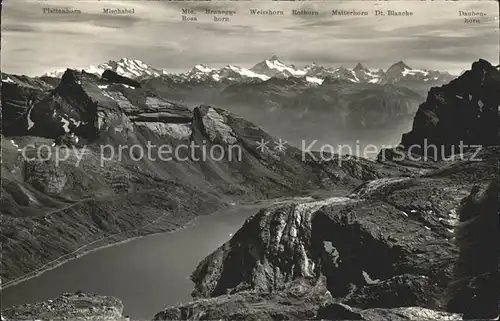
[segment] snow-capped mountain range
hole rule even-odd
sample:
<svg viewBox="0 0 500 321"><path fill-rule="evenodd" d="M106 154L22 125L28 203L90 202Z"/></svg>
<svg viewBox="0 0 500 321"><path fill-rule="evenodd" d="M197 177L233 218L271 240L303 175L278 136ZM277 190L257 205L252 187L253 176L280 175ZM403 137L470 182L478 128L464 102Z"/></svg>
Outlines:
<svg viewBox="0 0 500 321"><path fill-rule="evenodd" d="M171 76L177 81L194 81L198 82L211 81L235 81L244 79L265 81L271 78L287 78L292 77L301 78L312 84L321 84L326 78L339 80L354 83L373 83L377 84L394 83L405 81L416 81L420 82L435 81L446 81L453 77L449 73L411 68L402 61L395 63L385 71L381 69L375 70L370 69L359 63L351 69L342 66L335 68L320 66L315 63L302 67L284 63L277 56L261 61L249 69L229 64L221 68L214 68L201 64L195 65L190 71L180 74L171 74L167 70L154 68L139 60L127 58L123 58L118 61L112 61L96 66L90 66L83 71L101 76L105 70L113 70L118 74L133 79L139 79L164 76ZM60 78L65 70L57 70L43 75L53 77Z"/></svg>
<svg viewBox="0 0 500 321"><path fill-rule="evenodd" d="M115 71L119 75L133 79L145 77L156 77L161 75L166 74L166 71L154 68L137 59L132 59L124 57L118 61L113 61L111 60L106 63L101 64L97 66L91 65L90 67L83 69L85 72L101 76L105 70L111 70ZM63 75L66 69L60 69L44 74L44 76L59 78Z"/></svg>

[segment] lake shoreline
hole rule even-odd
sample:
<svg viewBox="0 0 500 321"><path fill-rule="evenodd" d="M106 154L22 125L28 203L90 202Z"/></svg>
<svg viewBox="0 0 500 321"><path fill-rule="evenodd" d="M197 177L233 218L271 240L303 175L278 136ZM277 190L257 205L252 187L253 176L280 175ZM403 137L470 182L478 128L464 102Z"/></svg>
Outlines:
<svg viewBox="0 0 500 321"><path fill-rule="evenodd" d="M104 249L123 244L146 237L151 236L162 234L174 233L179 231L189 226L201 216L197 216L183 224L181 223L177 223L175 224L183 225L168 231L161 231L149 233L142 235L129 237L124 239L109 243L86 250L81 249L81 253L77 250L74 252L64 255L70 257L66 259L59 258L47 264L48 266L32 272L1 285L0 287L0 291L2 291L13 286L18 285L22 283L40 276L47 272L48 272L62 266L67 263L82 257L88 254ZM130 231L127 231L123 233L130 233ZM205 215L211 215L211 213Z"/></svg>
<svg viewBox="0 0 500 321"><path fill-rule="evenodd" d="M275 204L303 200L314 200L309 196L303 196L281 197L273 199L264 199L237 203L233 201L226 203L227 205L213 212L206 214L197 216L189 220L176 222L169 221L168 224L178 226L168 230L162 230L150 232L145 231L154 221L147 224L133 231L125 231L118 235L113 235L109 236L105 239L95 241L94 247L81 247L75 251L65 255L48 263L43 267L8 282L0 284L0 291L2 291L30 280L37 278L45 273L58 268L72 261L94 252L127 243L147 237L178 232L193 225L200 218L213 215L222 210L236 206L261 208ZM127 237L127 233L145 233L142 235L136 235ZM104 244L98 246L101 240Z"/></svg>

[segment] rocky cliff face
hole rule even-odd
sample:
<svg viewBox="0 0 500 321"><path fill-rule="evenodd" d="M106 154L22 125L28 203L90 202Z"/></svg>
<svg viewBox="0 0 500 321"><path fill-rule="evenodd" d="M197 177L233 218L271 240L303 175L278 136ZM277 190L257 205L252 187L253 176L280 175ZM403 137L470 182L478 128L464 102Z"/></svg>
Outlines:
<svg viewBox="0 0 500 321"><path fill-rule="evenodd" d="M269 292L273 293L282 291L295 281L316 282L325 276L327 288L336 300L360 308L394 308L404 306L418 306L430 308L442 308L444 290L453 277L453 271L458 251L453 241L454 235L453 226L459 222L456 213L462 198L473 188L470 184L458 184L452 189L449 185L450 177L438 179L419 177L375 180L363 185L346 198L331 198L326 200L282 205L264 210L249 219L229 241L201 262L192 277L195 284L194 297L212 297L244 291Z"/></svg>
<svg viewBox="0 0 500 321"><path fill-rule="evenodd" d="M425 145L434 145L445 148L447 154L452 153L458 153L458 146L462 143L466 145L475 145L490 146L499 144L499 135L498 131L499 121L500 91L500 71L483 59L473 63L472 68L448 84L438 87L433 87L429 92L426 101L420 106L414 119L413 128L409 133L403 135L401 144L407 148L413 145L420 146L420 153Z"/></svg>

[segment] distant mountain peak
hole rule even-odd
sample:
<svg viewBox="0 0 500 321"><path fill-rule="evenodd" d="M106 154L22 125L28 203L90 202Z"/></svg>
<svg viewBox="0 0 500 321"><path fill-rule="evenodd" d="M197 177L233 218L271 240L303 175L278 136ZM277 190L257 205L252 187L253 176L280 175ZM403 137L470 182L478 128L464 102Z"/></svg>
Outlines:
<svg viewBox="0 0 500 321"><path fill-rule="evenodd" d="M136 59L126 57L122 57L118 62L122 62L130 64L143 64L143 65L147 66L143 61Z"/></svg>
<svg viewBox="0 0 500 321"><path fill-rule="evenodd" d="M279 76L277 77L299 76L303 76L308 72L305 70L299 69L293 65L289 65L284 63L275 55L270 58L258 63L249 70L255 73L263 75L270 77Z"/></svg>
<svg viewBox="0 0 500 321"><path fill-rule="evenodd" d="M271 77L285 78L290 77L306 77L307 81L316 84L329 77L336 78L355 83L395 83L401 81L415 81L422 82L426 81L439 82L444 78L449 79L448 75L435 71L412 69L401 60L393 64L385 71L381 69L377 71L369 69L359 61L354 68L342 66L337 68L321 66L315 62L308 65L298 66L282 62L275 53L268 59L262 60L249 69L232 64L228 64L221 68L213 68L201 63L196 64L189 70L181 74L169 74L166 70L154 68L141 60L128 57L123 57L118 60L111 60L99 65L94 65L82 70L87 73L101 76L105 70L111 70L119 75L130 79L137 80L163 76L170 77L176 82L193 81L197 83L227 81L234 81L254 79L267 80ZM66 69L61 69L44 75L52 77L61 78ZM480 65L485 64L479 61Z"/></svg>
<svg viewBox="0 0 500 321"><path fill-rule="evenodd" d="M197 71L205 73L207 73L213 70L209 67L203 64L198 64L193 67L192 71Z"/></svg>
<svg viewBox="0 0 500 321"><path fill-rule="evenodd" d="M165 73L164 71L153 68L147 64L140 60L126 57L123 57L118 60L110 60L105 63L98 65L91 65L87 68L81 69L87 73L94 74L100 76L106 70L111 70L122 76L130 78L136 78L152 76L158 76ZM44 74L44 76L48 76L52 77L61 78L67 69L58 69L58 70Z"/></svg>
<svg viewBox="0 0 500 321"><path fill-rule="evenodd" d="M358 62L354 68L353 70L355 71L368 70L368 69L359 62Z"/></svg>
<svg viewBox="0 0 500 321"><path fill-rule="evenodd" d="M393 69L398 69L402 70L409 69L413 69L407 65L404 61L401 60L390 66L388 70Z"/></svg>

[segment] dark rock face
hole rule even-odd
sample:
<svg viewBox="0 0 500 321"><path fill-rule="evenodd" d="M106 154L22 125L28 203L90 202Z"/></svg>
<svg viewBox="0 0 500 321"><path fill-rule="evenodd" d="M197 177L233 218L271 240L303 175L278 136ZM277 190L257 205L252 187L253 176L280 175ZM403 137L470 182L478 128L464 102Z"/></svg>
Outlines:
<svg viewBox="0 0 500 321"><path fill-rule="evenodd" d="M139 82L129 78L119 75L114 71L110 70L105 70L102 75L102 79L107 81L116 83L120 83L134 87L140 87L141 85Z"/></svg>
<svg viewBox="0 0 500 321"><path fill-rule="evenodd" d="M420 106L413 122L413 128L410 132L403 135L401 144L407 148L413 145L420 146L414 150L422 153L426 146L431 145L442 146L447 155L451 152L458 153L460 144L490 146L499 144L499 130L500 82L500 72L488 62L484 60L479 60L473 64L471 69L445 86L431 88L426 101ZM435 150L429 149L430 156L434 156Z"/></svg>
<svg viewBox="0 0 500 321"><path fill-rule="evenodd" d="M26 129L29 125L27 115L32 107L52 90L57 86L50 84L40 79L23 76L8 75L2 73L1 103L2 109L2 134L9 136L14 136L26 133ZM8 82L3 80L4 76L10 81Z"/></svg>
<svg viewBox="0 0 500 321"><path fill-rule="evenodd" d="M21 108L20 117L24 121L24 125L18 128L16 136L28 135L52 138L56 138L69 133L75 133L79 136L88 139L94 139L97 135L97 130L95 124L97 117L97 104L85 90L83 86L86 82L93 81L92 76L86 76L75 71L68 69L64 74L59 85L49 92L35 94L27 99ZM12 96L12 92L5 89L4 94L7 98Z"/></svg>
<svg viewBox="0 0 500 321"><path fill-rule="evenodd" d="M460 225L458 226L457 237L460 253L455 272L455 279L449 288L451 298L447 307L452 311L464 314L464 318L471 319L484 319L497 317L499 313L500 302L498 292L500 285L499 267L500 249L500 239L498 206L499 202L498 193L498 183L495 179L487 188L476 187L469 196L465 199L460 211Z"/></svg>

